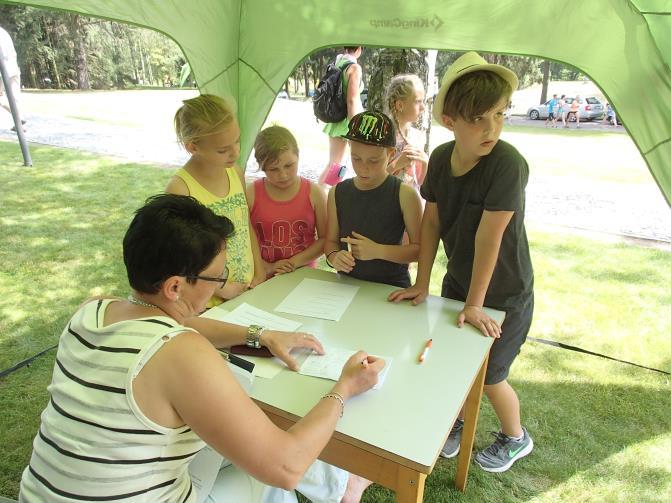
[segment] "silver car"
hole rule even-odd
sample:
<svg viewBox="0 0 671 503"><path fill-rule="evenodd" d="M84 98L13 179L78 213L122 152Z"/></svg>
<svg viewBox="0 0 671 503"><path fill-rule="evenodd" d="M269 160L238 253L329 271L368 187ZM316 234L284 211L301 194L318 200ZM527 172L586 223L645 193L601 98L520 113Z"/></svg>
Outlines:
<svg viewBox="0 0 671 503"><path fill-rule="evenodd" d="M579 98L579 108L580 120L590 121L595 119L599 119L603 117L604 109L603 104L595 97L591 96L586 98ZM529 108L526 115L533 120L546 119L549 115L548 111L550 99L543 104ZM567 121L574 122L575 118L574 114L570 112L570 106L575 98L571 97L565 97L564 100L566 104L564 112L567 112Z"/></svg>

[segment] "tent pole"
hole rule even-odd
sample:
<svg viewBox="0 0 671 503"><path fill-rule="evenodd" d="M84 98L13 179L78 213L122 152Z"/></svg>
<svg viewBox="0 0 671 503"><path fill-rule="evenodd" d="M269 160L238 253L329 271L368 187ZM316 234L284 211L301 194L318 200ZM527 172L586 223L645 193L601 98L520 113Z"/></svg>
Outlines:
<svg viewBox="0 0 671 503"><path fill-rule="evenodd" d="M22 152L24 161L24 166L32 166L32 161L26 140L16 104L14 95L10 84L9 77L2 59L0 57L0 72L11 111Z"/></svg>

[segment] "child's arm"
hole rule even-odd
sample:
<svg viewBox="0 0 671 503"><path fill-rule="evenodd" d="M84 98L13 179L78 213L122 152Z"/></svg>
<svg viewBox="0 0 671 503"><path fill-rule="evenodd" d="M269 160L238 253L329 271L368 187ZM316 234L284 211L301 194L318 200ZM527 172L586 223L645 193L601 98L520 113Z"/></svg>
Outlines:
<svg viewBox="0 0 671 503"><path fill-rule="evenodd" d="M247 209L249 232L254 265L254 275L250 284L249 287L253 288L267 279L265 263L262 258L255 230L253 228L249 215L249 210L251 206L248 199L247 201ZM233 166L240 179L243 189L246 185L243 169L238 166Z"/></svg>
<svg viewBox="0 0 671 503"><path fill-rule="evenodd" d="M363 107L361 101L359 89L362 73L361 66L357 64L352 64L347 69L348 80L347 85L347 101L348 121L355 115L363 111Z"/></svg>
<svg viewBox="0 0 671 503"><path fill-rule="evenodd" d="M463 322L467 322L480 330L487 336L498 338L501 332L499 324L482 311L485 297L488 288L495 268L503 235L514 213L513 211L491 211L485 210L475 235L475 250L471 281L464 308L458 316L458 326L463 326Z"/></svg>
<svg viewBox="0 0 671 503"><path fill-rule="evenodd" d="M409 263L417 260L419 252L419 240L421 216L421 204L418 196L414 189L407 185L401 183L399 194L399 199L405 225L409 240L409 244L392 245L380 244L356 232L352 232L352 237L345 237L340 241L350 244L354 258L358 260L366 260L379 259L401 264Z"/></svg>
<svg viewBox="0 0 671 503"><path fill-rule="evenodd" d="M324 247L324 252L327 261L334 269L348 273L351 272L355 264L354 258L350 252L341 249L339 238L339 227L335 197L336 186L333 186L329 191L327 207L327 228L326 239Z"/></svg>
<svg viewBox="0 0 671 503"><path fill-rule="evenodd" d="M190 196L190 192L187 185L181 178L177 176L173 176L170 180L166 187L165 192L170 194Z"/></svg>
<svg viewBox="0 0 671 503"><path fill-rule="evenodd" d="M275 265L274 273L279 274L292 271L309 263L318 257L323 254L326 237L327 218L326 213L326 197L323 191L315 183L310 183L310 193L309 197L315 216L315 220L317 235L317 239L309 247L293 256L288 259L281 260L272 265Z"/></svg>
<svg viewBox="0 0 671 503"><path fill-rule="evenodd" d="M437 204L427 200L421 224L419 257L418 264L418 274L414 285L410 288L394 291L389 295L388 300L395 302L408 299L412 300L412 304L416 305L421 303L428 297L431 276L431 272L440 239L440 227Z"/></svg>
<svg viewBox="0 0 671 503"><path fill-rule="evenodd" d="M254 259L255 273L255 278L258 267L262 267L264 272L264 280L273 273L273 268L274 264L269 263L263 260L260 250L260 246L256 232L250 219L250 237ZM254 182L246 185L246 196L248 207L248 211L251 213L252 208L254 207L255 195L255 191ZM257 282L253 282L252 287L262 282L261 280ZM254 252L255 246L258 251L258 258ZM260 260L260 263L256 261Z"/></svg>

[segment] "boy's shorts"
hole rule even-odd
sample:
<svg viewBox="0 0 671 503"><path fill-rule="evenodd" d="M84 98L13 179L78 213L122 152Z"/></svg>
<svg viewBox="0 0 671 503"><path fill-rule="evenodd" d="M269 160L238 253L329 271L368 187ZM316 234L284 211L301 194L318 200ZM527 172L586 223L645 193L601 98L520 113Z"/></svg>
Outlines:
<svg viewBox="0 0 671 503"><path fill-rule="evenodd" d="M495 340L490 350L488 364L486 371L485 385L493 385L507 379L512 363L520 352L521 346L526 340L532 321L534 305L533 291L527 301L522 306L506 310L506 316L501 328L502 332L501 337ZM465 298L455 291L448 281L449 276L445 275L442 286L441 296L464 302Z"/></svg>
<svg viewBox="0 0 671 503"><path fill-rule="evenodd" d="M549 114L548 119L550 120L554 119L555 115L554 112L549 112Z"/></svg>

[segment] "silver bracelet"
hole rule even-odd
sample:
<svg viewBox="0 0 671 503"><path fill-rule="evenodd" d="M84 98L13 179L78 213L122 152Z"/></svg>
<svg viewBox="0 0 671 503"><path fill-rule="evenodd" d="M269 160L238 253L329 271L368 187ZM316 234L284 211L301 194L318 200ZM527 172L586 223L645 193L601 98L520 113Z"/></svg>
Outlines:
<svg viewBox="0 0 671 503"><path fill-rule="evenodd" d="M342 419L344 412L344 408L345 406L343 397L339 394L335 392L330 392L323 396L322 399L329 398L333 398L339 401L341 405L341 411L340 416Z"/></svg>

